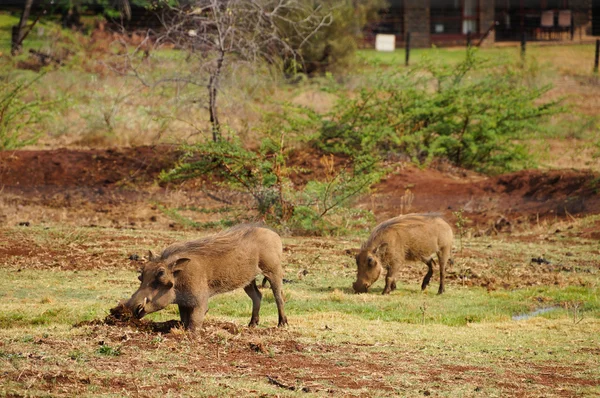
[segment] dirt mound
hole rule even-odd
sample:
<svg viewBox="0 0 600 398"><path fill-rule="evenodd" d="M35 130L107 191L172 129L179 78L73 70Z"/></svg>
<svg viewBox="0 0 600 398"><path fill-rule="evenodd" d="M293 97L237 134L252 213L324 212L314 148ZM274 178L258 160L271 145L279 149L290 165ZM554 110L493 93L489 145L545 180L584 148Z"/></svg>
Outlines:
<svg viewBox="0 0 600 398"><path fill-rule="evenodd" d="M0 152L0 180L2 185L7 188L14 187L27 188L48 186L61 187L86 187L109 186L131 184L137 185L153 181L161 171L173 166L180 154L175 147L165 146L155 147L141 146L143 147L97 150L78 150L62 149L47 151L10 151Z"/></svg>
<svg viewBox="0 0 600 398"><path fill-rule="evenodd" d="M409 212L440 212L454 222L453 212L462 211L467 219L475 225L489 225L504 217L509 222L548 217L566 217L570 215L600 213L600 175L583 170L529 170L492 177L442 165L435 168L424 169L398 162L395 171L375 186L372 193L360 199L357 206L372 210L379 220ZM32 204L43 207L79 209L84 203L95 203L92 212L119 214L118 209L157 199L148 195L151 186L155 195L161 195L174 187L189 199L188 206L204 207L215 197L203 191L211 188L210 178L199 181L159 188L153 186L160 172L175 165L181 153L173 146L144 146L132 148L84 150L61 149L46 151L22 151L0 152L0 185L4 192L16 195L20 206ZM317 154L297 151L290 156L289 163L298 170L291 178L299 187L312 179L321 178L328 173L328 167L342 167L348 159L325 157ZM127 208L122 214L131 214L131 209ZM204 196L194 196L202 191Z"/></svg>
<svg viewBox="0 0 600 398"><path fill-rule="evenodd" d="M154 322L137 318L122 304L120 304L111 309L109 314L102 320L83 321L73 326L75 327L90 326L103 325L123 327L130 327L140 331L156 333L169 333L172 329L177 328L181 329L183 326L180 321L174 320L163 322Z"/></svg>
<svg viewBox="0 0 600 398"><path fill-rule="evenodd" d="M509 199L509 203L516 208L525 210L530 213L537 212L553 212L558 215L585 213L595 213L600 210L597 192L600 187L600 176L588 171L572 170L554 170L548 171L527 170L497 177L489 184L482 188L503 194Z"/></svg>
<svg viewBox="0 0 600 398"><path fill-rule="evenodd" d="M102 320L83 321L73 326L75 327L105 325L109 326L128 327L143 332L168 334L173 332L177 334L181 334L184 328L183 324L178 320L171 320L163 322L154 322L149 320L139 319L134 316L130 310L121 303L115 307L111 308L108 315ZM235 324L227 322L213 322L206 325L205 329L201 334L216 328L224 330L233 335L240 333L239 328Z"/></svg>
<svg viewBox="0 0 600 398"><path fill-rule="evenodd" d="M600 212L600 199L597 191L600 187L600 176L589 171L573 170L528 170L492 177L456 172L449 173L433 169L419 169L410 165L396 172L375 186L374 197L362 198L361 205L372 210L380 218L392 217L402 212L440 212L451 218L452 212L463 211L465 217L478 224L495 223L504 216L507 220L526 219L584 214L595 214Z"/></svg>

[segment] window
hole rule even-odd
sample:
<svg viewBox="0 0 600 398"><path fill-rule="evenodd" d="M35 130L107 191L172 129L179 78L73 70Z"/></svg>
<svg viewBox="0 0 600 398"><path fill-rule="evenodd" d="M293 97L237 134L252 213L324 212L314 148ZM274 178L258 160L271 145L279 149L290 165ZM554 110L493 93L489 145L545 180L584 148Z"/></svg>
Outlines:
<svg viewBox="0 0 600 398"><path fill-rule="evenodd" d="M380 12L380 19L373 33L380 33L402 35L404 28L404 7L403 0L387 0L388 8Z"/></svg>
<svg viewBox="0 0 600 398"><path fill-rule="evenodd" d="M463 19L463 26L462 33L466 34L470 32L473 33L477 32L477 7L476 0L464 0Z"/></svg>
<svg viewBox="0 0 600 398"><path fill-rule="evenodd" d="M435 1L435 0L431 2L430 14L431 18L431 33L436 34L460 34L462 30L462 7L461 0L441 0Z"/></svg>
<svg viewBox="0 0 600 398"><path fill-rule="evenodd" d="M431 0L431 34L465 35L469 32L474 33L478 32L478 0Z"/></svg>

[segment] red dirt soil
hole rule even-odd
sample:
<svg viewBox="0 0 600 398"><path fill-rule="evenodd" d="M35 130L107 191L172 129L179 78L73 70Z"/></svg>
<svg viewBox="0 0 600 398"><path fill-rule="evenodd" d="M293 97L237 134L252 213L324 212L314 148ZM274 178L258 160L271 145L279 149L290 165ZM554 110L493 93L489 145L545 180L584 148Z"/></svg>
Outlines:
<svg viewBox="0 0 600 398"><path fill-rule="evenodd" d="M422 169L399 162L396 171L376 185L373 193L360 199L358 205L373 211L379 220L405 212L440 212L453 219L452 212L463 210L472 222L485 225L496 222L501 216L511 219L557 217L600 212L600 198L597 192L600 182L600 175L580 170L528 170L492 177L488 177L452 168ZM74 191L95 202L103 202L115 206L122 202L141 200L145 195L144 191L154 184L160 172L175 165L180 154L176 147L168 146L83 150L62 149L43 151L0 151L0 189L26 200L36 200L37 204L56 207L56 194L65 195ZM308 180L325 175L325 168L316 154L295 153L289 162L303 170L293 177L295 184L302 185ZM402 198L408 188L414 197L409 208ZM188 183L180 190L192 193L197 190L197 185ZM60 205L68 207L68 200L62 200ZM343 159L336 159L336 165L343 163Z"/></svg>

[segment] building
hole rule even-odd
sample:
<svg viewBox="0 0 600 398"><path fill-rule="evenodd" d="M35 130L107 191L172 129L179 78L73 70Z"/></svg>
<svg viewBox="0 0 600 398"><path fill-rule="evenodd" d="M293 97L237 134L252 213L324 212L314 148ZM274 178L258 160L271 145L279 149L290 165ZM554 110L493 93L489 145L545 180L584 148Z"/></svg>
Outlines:
<svg viewBox="0 0 600 398"><path fill-rule="evenodd" d="M377 33L395 34L398 45L405 40L406 34L410 32L412 45L422 47L464 44L469 36L474 43L484 45L504 41L518 41L524 37L528 40L574 40L600 30L596 25L600 22L600 0L388 0L389 8L381 13L381 20L369 28L366 34L366 40L371 43Z"/></svg>

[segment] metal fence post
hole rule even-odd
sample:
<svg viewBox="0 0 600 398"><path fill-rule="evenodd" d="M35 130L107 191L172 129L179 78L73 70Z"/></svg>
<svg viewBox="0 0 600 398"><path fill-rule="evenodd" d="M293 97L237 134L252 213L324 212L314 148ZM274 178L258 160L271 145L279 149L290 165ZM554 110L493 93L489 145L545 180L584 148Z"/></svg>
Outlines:
<svg viewBox="0 0 600 398"><path fill-rule="evenodd" d="M406 35L405 48L405 65L407 66L409 65L410 51L410 45L411 33L409 32L408 31Z"/></svg>
<svg viewBox="0 0 600 398"><path fill-rule="evenodd" d="M525 61L526 49L526 32L523 31L522 33L521 42L521 57L523 61Z"/></svg>
<svg viewBox="0 0 600 398"><path fill-rule="evenodd" d="M594 72L596 74L598 74L599 65L600 51L600 39L597 39L596 42L595 53Z"/></svg>

